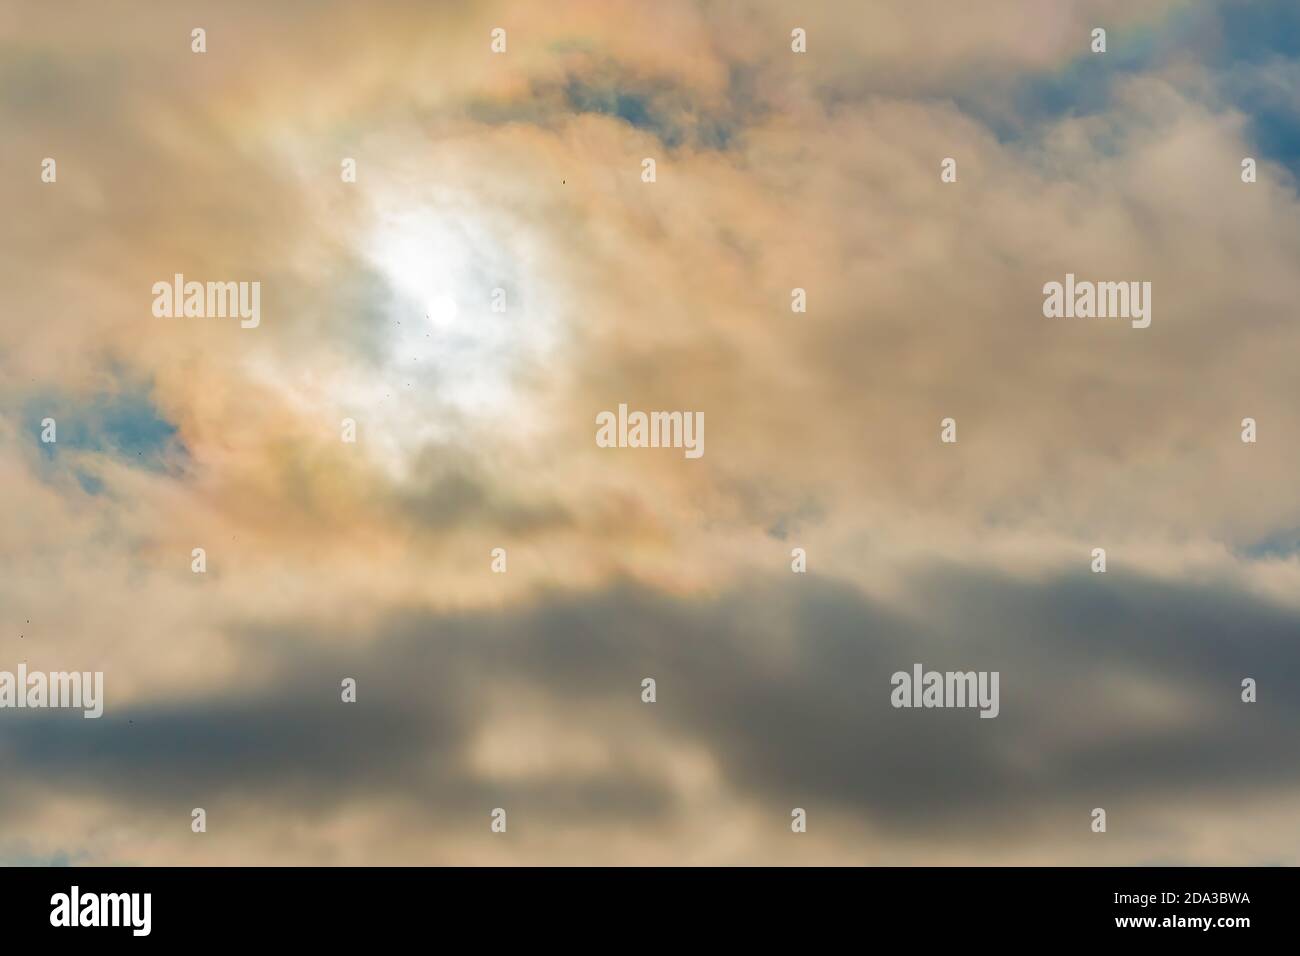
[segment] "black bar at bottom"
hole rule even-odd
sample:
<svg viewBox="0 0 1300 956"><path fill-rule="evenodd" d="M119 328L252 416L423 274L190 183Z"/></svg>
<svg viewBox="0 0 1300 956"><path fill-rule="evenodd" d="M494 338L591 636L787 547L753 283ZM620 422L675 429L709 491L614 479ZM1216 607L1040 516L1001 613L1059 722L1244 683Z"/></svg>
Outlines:
<svg viewBox="0 0 1300 956"><path fill-rule="evenodd" d="M1185 942L1197 938L1228 945L1244 940L1290 936L1295 923L1296 870L1288 868L887 868L779 869L66 868L0 870L0 908L6 940L80 941L234 942L283 939L297 944L398 941L429 931L448 944L507 942L684 945L715 940L732 948L740 943L844 946L845 941L885 940L898 932L919 942L1090 939Z"/></svg>

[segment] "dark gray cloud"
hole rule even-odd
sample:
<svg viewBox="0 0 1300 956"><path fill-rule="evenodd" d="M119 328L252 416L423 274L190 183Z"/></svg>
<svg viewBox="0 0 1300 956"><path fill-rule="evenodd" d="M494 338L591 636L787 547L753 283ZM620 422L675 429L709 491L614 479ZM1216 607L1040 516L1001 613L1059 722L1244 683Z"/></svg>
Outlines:
<svg viewBox="0 0 1300 956"><path fill-rule="evenodd" d="M587 777L562 767L505 786L480 776L468 747L511 687L526 686L560 720L605 737L616 754L627 728L643 721L712 753L734 793L744 798L836 810L904 834L939 830L958 841L1013 830L1027 818L1086 812L1093 806L1136 807L1178 796L1242 796L1300 785L1293 743L1300 698L1300 615L1242 593L1172 584L1120 574L1067 576L1038 584L958 569L937 569L917 580L917 609L902 615L872 602L852 588L814 576L760 580L710 600L679 600L627 583L600 592L546 594L520 610L438 615L413 610L392 617L362 650L302 632L252 629L242 636L250 686L226 696L114 708L96 723L62 713L26 713L3 723L0 747L25 784L99 788L113 799L156 806L244 796L264 804L326 807L373 795L416 800L453 820L482 814L483 806L505 801L532 820L582 820L585 827L659 818L688 810L642 762L617 763L612 773ZM999 670L1002 714L987 721L971 710L896 710L889 705L890 675L917 662L938 670ZM641 677L655 676L660 701L651 709L638 701ZM358 678L359 703L339 702L341 676ZM1240 702L1240 679L1259 680L1259 703ZM1184 702L1165 714L1157 704L1166 698ZM1117 680L1133 699L1112 695Z"/></svg>

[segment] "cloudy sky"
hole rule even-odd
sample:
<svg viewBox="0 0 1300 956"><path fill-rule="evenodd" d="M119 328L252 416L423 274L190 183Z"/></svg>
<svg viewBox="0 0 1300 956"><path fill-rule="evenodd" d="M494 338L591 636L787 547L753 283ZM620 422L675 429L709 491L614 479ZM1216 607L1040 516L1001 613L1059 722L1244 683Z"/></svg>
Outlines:
<svg viewBox="0 0 1300 956"><path fill-rule="evenodd" d="M0 669L103 671L106 713L0 709L0 862L134 864L1300 864L1300 322L1300 11L1291 0L874 0L870 2L76 3L0 5ZM1000 715L890 707L891 674L925 667L1000 672ZM1065 277L1152 282L1152 323L1043 317L1043 285ZM703 412L706 452L596 447L595 415L619 407ZM185 279L261 282L261 322L154 316L152 284ZM1258 422L1258 442L1241 442L1242 418Z"/></svg>

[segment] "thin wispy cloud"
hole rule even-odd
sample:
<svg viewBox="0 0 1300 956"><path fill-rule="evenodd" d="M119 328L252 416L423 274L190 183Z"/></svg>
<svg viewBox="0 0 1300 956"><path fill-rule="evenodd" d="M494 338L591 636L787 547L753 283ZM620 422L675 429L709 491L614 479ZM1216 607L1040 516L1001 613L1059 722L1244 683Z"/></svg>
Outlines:
<svg viewBox="0 0 1300 956"><path fill-rule="evenodd" d="M1300 453L1293 304L1300 297L1295 12L1287 2L948 2L718 5L682 3L368 3L37 5L0 15L0 286L0 483L8 506L0 537L0 667L104 672L105 715L1 709L0 860L108 863L1294 863L1300 846L1273 827L1300 807L1294 750ZM999 716L890 706L890 675L914 666L1001 674ZM1150 283L1151 320L1045 317L1044 286L1079 281ZM668 448L594 440L602 412L645 412ZM258 283L259 322L208 313L207 283ZM708 423L702 455L670 428L673 413ZM153 310L157 282L180 288L165 318ZM809 830L790 842L794 807L808 809ZM488 829L495 807L511 814L507 836ZM1089 831L1094 807L1108 808L1109 831ZM190 831L194 807L207 809L208 832ZM187 315L185 281L205 286Z"/></svg>

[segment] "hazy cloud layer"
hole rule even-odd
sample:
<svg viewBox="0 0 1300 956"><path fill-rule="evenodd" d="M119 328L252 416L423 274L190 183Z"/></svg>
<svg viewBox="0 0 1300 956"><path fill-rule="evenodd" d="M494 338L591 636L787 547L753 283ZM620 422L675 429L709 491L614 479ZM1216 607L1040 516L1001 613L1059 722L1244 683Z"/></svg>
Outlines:
<svg viewBox="0 0 1300 956"><path fill-rule="evenodd" d="M1297 862L1300 584L1300 399L1295 371L1300 249L1300 51L1285 2L935 2L789 7L778 3L222 4L61 4L0 11L0 285L0 479L7 505L0 535L0 666L105 671L106 716L0 710L0 860L128 863L695 862ZM918 662L940 669L1001 671L1002 714L891 709L889 675ZM704 411L706 454L595 447L595 414L618 407ZM1152 282L1153 324L1043 318L1042 286L1065 277ZM151 287L175 276L262 283L262 322L153 317ZM511 813L507 837L487 832L495 806ZM209 833L189 833L193 806L209 809ZM809 810L809 833L788 832L794 806ZM808 574L790 574L791 548L808 549ZM1108 29L1108 53L1088 52L1092 27ZM1105 836L1087 830L1095 806L1111 814ZM1108 549L1108 573L1089 573L1092 548ZM1242 678L1259 680L1259 703L1240 702ZM958 444L937 440L945 416L958 420ZM38 439L46 415L59 420L55 447ZM789 52L793 27L808 29L808 53ZM358 703L339 702L344 676L358 679ZM506 55L488 51L495 26L509 31ZM1257 445L1239 441L1245 416L1260 423ZM939 182L942 158L957 158L958 182ZM644 676L658 680L658 703L639 701ZM208 573L190 573L193 547L207 549ZM206 28L208 53L190 53L192 28ZM58 183L41 183L42 158L58 160ZM793 287L807 289L808 313L790 312ZM495 547L508 550L508 574L489 571ZM339 441L341 419L357 421L357 444ZM1258 183L1240 181L1245 156L1258 160ZM356 158L357 183L340 181L342 158Z"/></svg>

